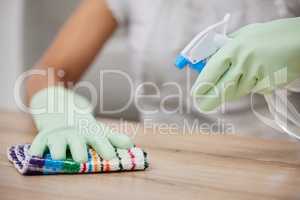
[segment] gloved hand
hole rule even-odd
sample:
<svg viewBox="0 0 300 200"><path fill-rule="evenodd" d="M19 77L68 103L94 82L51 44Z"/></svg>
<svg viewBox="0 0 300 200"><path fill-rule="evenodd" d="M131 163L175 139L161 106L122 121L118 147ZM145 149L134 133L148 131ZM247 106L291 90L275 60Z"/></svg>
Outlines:
<svg viewBox="0 0 300 200"><path fill-rule="evenodd" d="M294 80L300 77L300 18L291 18L289 19L283 19L265 23L249 25L230 35L232 39L227 43L210 59L198 78L192 89L192 94L197 100L200 110L205 111L211 111L226 101L233 101L252 92L264 94L271 92L275 88L284 86Z"/></svg>
<svg viewBox="0 0 300 200"><path fill-rule="evenodd" d="M66 159L66 151L68 146L69 148L73 159L78 162L85 162L88 160L87 155L87 144L93 147L99 155L105 159L110 160L116 156L113 146L119 148L131 148L133 145L129 137L124 134L115 133L109 128L103 124L95 122L96 120L91 113L91 107L88 101L84 98L65 88L53 86L38 92L32 99L31 104L32 114L38 130L39 132L32 144L30 150L30 155L42 156L48 146L51 155L53 159L62 160Z"/></svg>

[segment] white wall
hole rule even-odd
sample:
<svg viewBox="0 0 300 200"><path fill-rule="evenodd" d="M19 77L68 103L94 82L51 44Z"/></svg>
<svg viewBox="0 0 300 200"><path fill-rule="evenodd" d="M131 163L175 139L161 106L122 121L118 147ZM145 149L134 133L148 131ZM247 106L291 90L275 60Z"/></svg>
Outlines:
<svg viewBox="0 0 300 200"><path fill-rule="evenodd" d="M17 77L22 71L23 62L22 55L22 28L23 6L23 0L3 0L0 4L0 89L1 93L0 100L0 109L15 110L16 108L14 101L13 92L14 83Z"/></svg>

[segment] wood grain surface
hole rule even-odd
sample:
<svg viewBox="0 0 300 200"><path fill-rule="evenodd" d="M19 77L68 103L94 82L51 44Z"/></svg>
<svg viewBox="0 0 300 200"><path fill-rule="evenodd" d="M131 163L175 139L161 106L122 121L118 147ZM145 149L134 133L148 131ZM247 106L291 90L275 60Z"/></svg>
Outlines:
<svg viewBox="0 0 300 200"><path fill-rule="evenodd" d="M35 134L30 117L23 114L4 112L0 112L0 196L1 200L12 199L20 200L39 199L133 199L173 199L256 199L300 199L300 142L279 139L263 139L230 135L207 135L198 133L192 134L160 134L152 130L144 130L140 124L127 122L128 132L135 132L134 141L148 152L150 159L150 167L147 171L141 172L118 173L106 174L73 175L35 176L21 176L6 159L6 150L11 144L31 142ZM121 121L102 120L114 127ZM139 127L136 131L133 127Z"/></svg>

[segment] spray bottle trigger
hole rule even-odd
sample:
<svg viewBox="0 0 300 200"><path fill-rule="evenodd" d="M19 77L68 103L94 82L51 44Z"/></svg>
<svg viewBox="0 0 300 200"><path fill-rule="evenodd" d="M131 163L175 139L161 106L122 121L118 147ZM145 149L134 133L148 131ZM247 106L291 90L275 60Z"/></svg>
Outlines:
<svg viewBox="0 0 300 200"><path fill-rule="evenodd" d="M203 60L202 60L194 64L190 64L190 67L199 73L201 73L201 72L204 68L207 63L207 60L205 59Z"/></svg>

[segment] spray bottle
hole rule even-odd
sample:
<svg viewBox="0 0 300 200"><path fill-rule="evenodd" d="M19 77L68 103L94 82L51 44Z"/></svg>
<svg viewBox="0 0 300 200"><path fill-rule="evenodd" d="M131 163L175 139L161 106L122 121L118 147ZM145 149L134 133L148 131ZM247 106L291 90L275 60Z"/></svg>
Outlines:
<svg viewBox="0 0 300 200"><path fill-rule="evenodd" d="M178 69L184 69L187 65L196 72L201 73L209 59L213 55L228 42L231 40L227 35L228 26L231 16L230 14L226 14L223 20L209 27L195 36L192 40L181 52L177 57L175 64ZM300 115L294 105L287 100L287 94L285 89L276 89L270 94L263 95L268 105L268 108L273 118L273 120L266 117L256 112L252 104L251 107L255 115L261 120L268 125L274 128L279 129L283 131L291 136L296 138L300 140Z"/></svg>

